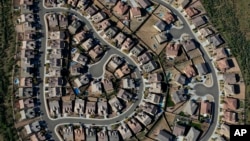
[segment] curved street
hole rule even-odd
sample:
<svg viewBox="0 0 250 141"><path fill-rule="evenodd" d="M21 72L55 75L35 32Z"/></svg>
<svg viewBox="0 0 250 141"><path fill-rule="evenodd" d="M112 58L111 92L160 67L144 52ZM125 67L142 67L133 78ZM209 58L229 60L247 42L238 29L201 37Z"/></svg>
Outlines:
<svg viewBox="0 0 250 141"><path fill-rule="evenodd" d="M40 84L40 93L39 97L41 100L41 111L45 112L41 118L46 121L49 129L53 129L57 124L64 123L78 123L80 122L85 124L106 125L118 122L123 119L130 116L134 111L137 105L141 102L142 98L142 94L138 95L139 100L134 103L131 108L117 117L110 119L92 119L78 118L74 118L68 117L70 118L53 119L49 118L49 117L45 111L47 111L47 105L45 100L45 96L43 93L43 84ZM210 67L212 75L213 80L213 86L208 88L201 84L196 85L194 88L196 91L197 95L203 96L208 93L214 95L214 114L212 122L210 127L206 134L202 138L201 140L207 141L212 135L216 127L218 111L219 97L219 91L215 68L205 50L202 46L200 48L204 55L204 59ZM85 23L87 27L92 27L91 23L85 18L81 15L75 11L70 9L59 8L47 9L44 7L42 2L40 2L39 5L40 10L39 14L42 26L42 31L45 36L46 34L46 24L44 19L44 15L49 12L69 12L75 14L81 20ZM178 28L174 30L177 37L180 33L184 32L191 35L194 39L198 40L194 35L193 31L189 27L189 25L180 12L165 2L160 0L152 0L168 8L182 20L184 27L177 33ZM108 52L109 54L106 53L103 59L107 58L112 54L116 54L120 56L125 58L130 64L137 66L128 56L120 51L116 47L111 46L111 48ZM99 39L102 44L106 44L110 45L97 33L93 31L93 36ZM45 53L46 47L46 39L44 36L42 39L42 46L41 51ZM103 70L99 69L95 69L95 66L89 68L95 70L101 71L96 73L94 76L100 76ZM44 67L41 65L40 70L41 78L45 77L44 76ZM53 138L58 141L59 139L54 131L51 132ZM45 64L45 56L44 53L41 57L41 64ZM139 91L142 92L144 88L143 83L140 86ZM136 74L138 78L140 74L139 69L136 69ZM101 63L105 64L105 61L101 61Z"/></svg>

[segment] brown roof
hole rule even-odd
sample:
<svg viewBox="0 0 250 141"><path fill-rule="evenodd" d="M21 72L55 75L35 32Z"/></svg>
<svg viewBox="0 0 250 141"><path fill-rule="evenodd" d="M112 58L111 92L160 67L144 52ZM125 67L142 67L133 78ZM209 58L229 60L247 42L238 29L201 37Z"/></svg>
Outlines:
<svg viewBox="0 0 250 141"><path fill-rule="evenodd" d="M230 111L225 111L224 114L224 119L226 122L230 122L233 123L237 122L237 113Z"/></svg>
<svg viewBox="0 0 250 141"><path fill-rule="evenodd" d="M141 17L141 11L139 7L132 7L130 10L131 17L135 18L140 17Z"/></svg>
<svg viewBox="0 0 250 141"><path fill-rule="evenodd" d="M238 99L229 97L226 97L224 100L225 104L224 102L224 109L234 110L238 109Z"/></svg>
<svg viewBox="0 0 250 141"><path fill-rule="evenodd" d="M167 57L175 58L178 54L179 50L181 46L181 44L174 43L176 44L172 43L169 43L166 48L166 53Z"/></svg>
<svg viewBox="0 0 250 141"><path fill-rule="evenodd" d="M233 84L237 83L236 74L234 73L228 73L223 75L223 80L224 78L225 83L232 84Z"/></svg>
<svg viewBox="0 0 250 141"><path fill-rule="evenodd" d="M166 12L164 16L164 20L169 24L170 24L175 21L175 19L172 13L170 12Z"/></svg>
<svg viewBox="0 0 250 141"><path fill-rule="evenodd" d="M130 128L134 133L135 134L136 134L142 130L142 126L140 125L138 121L136 121L133 117L128 123L128 125Z"/></svg>
<svg viewBox="0 0 250 141"><path fill-rule="evenodd" d="M228 59L224 58L226 59L224 59L217 61L217 65L219 70L223 72L224 72L228 69L230 68L228 61Z"/></svg>
<svg viewBox="0 0 250 141"><path fill-rule="evenodd" d="M194 40L185 40L187 41L183 41L182 44L184 48L187 52L192 50L196 48L196 46Z"/></svg>
<svg viewBox="0 0 250 141"><path fill-rule="evenodd" d="M196 76L197 74L193 66L191 65L189 65L185 67L183 71L186 75L189 79L190 78Z"/></svg>
<svg viewBox="0 0 250 141"><path fill-rule="evenodd" d="M184 126L178 125L180 124L175 124L173 131L173 134L176 136L180 136L184 135L186 127Z"/></svg>
<svg viewBox="0 0 250 141"><path fill-rule="evenodd" d="M192 17L198 14L199 12L196 8L192 7L189 7L185 9L185 11L189 17Z"/></svg>
<svg viewBox="0 0 250 141"><path fill-rule="evenodd" d="M212 108L211 102L206 101L202 101L201 103L200 114L204 115L205 114L209 114L210 116L211 112L211 108Z"/></svg>
<svg viewBox="0 0 250 141"><path fill-rule="evenodd" d="M103 79L102 81L104 89L106 92L109 92L114 90L112 82L108 79Z"/></svg>
<svg viewBox="0 0 250 141"><path fill-rule="evenodd" d="M104 30L106 30L110 25L111 27L111 23L110 20L107 19L103 21L98 24L98 28Z"/></svg>
<svg viewBox="0 0 250 141"><path fill-rule="evenodd" d="M129 8L127 4L121 1L118 1L118 2L114 8L113 7L113 11L120 15L124 15L125 13Z"/></svg>
<svg viewBox="0 0 250 141"><path fill-rule="evenodd" d="M218 60L228 57L227 53L226 52L225 48L219 48L215 50L216 54L216 60Z"/></svg>

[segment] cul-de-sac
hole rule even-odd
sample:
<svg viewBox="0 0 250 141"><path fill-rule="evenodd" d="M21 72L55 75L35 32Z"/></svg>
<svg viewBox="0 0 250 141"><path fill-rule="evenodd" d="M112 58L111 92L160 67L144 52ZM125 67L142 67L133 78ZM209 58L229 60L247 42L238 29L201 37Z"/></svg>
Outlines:
<svg viewBox="0 0 250 141"><path fill-rule="evenodd" d="M2 110L0 118L6 114L7 119L0 121L7 123L0 126L7 133L2 135L0 130L0 140L12 141L230 141L230 125L246 125L249 121L249 90L250 74L246 66L250 65L245 41L240 41L243 35L249 35L250 31L233 37L226 33L236 34L242 27L242 23L233 20L228 16L229 21L224 20L223 15L220 21L216 20L218 13L226 15L226 10L219 10L228 8L230 4L221 4L223 0L218 0L221 5L211 7L215 2L211 0L55 0L6 0L1 0L1 15L13 19L9 26L8 20L1 19L1 24L4 28L1 33L1 45L5 49L12 48L10 52L1 52L2 61L1 66L10 65L9 70L3 69L9 75L1 77L0 84L8 87L0 89L3 94L8 96L1 105L12 105L8 109ZM4 10L8 2L11 10ZM239 26L239 29L231 28L234 24ZM11 63L8 58L12 52ZM13 124L6 124L11 120ZM4 79L11 78L10 82ZM232 5L237 5L235 0ZM213 8L218 10L213 13Z"/></svg>

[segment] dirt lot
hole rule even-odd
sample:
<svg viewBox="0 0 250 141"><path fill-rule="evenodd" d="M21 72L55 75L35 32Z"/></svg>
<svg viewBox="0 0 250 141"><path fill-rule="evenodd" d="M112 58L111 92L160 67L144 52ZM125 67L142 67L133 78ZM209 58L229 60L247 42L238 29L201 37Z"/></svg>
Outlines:
<svg viewBox="0 0 250 141"><path fill-rule="evenodd" d="M143 42L154 51L158 54L160 53L162 49L166 46L167 43L164 43L160 45L157 45L156 40L155 42L154 36L160 33L152 26L160 19L156 17L157 16L151 15L149 19L144 23L136 33L136 34L142 41ZM154 46L154 45L157 47L156 49Z"/></svg>

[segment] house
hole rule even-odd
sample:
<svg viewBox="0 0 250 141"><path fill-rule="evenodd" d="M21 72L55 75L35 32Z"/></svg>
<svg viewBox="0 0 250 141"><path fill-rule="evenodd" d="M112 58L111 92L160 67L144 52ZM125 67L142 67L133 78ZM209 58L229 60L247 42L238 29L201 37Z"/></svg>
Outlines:
<svg viewBox="0 0 250 141"><path fill-rule="evenodd" d="M160 130L159 135L158 133L157 139L160 141L174 141L175 139L174 135L173 135L166 130Z"/></svg>
<svg viewBox="0 0 250 141"><path fill-rule="evenodd" d="M186 7L190 4L191 0L178 0L178 3L182 9L188 8Z"/></svg>
<svg viewBox="0 0 250 141"><path fill-rule="evenodd" d="M169 60L170 58L173 59L178 56L180 48L181 48L181 44L175 43L169 43L166 47L166 55Z"/></svg>
<svg viewBox="0 0 250 141"><path fill-rule="evenodd" d="M75 8L81 12L84 12L88 6L89 6L90 2L89 0L79 0L77 4L77 8Z"/></svg>
<svg viewBox="0 0 250 141"><path fill-rule="evenodd" d="M129 78L125 78L123 79L122 80L122 88L127 89L134 89L135 88L135 84L134 79Z"/></svg>
<svg viewBox="0 0 250 141"><path fill-rule="evenodd" d="M131 69L129 68L128 64L123 65L121 68L120 68L116 70L114 75L119 78L121 78L131 73Z"/></svg>
<svg viewBox="0 0 250 141"><path fill-rule="evenodd" d="M142 111L143 112L139 112L135 117L139 122L145 126L149 125L150 123L151 125L152 119L152 118L144 112Z"/></svg>
<svg viewBox="0 0 250 141"><path fill-rule="evenodd" d="M65 80L61 77L47 77L47 83L44 85L48 85L52 87L56 87L60 86L60 87L64 85L65 84Z"/></svg>
<svg viewBox="0 0 250 141"><path fill-rule="evenodd" d="M195 49L196 47L196 45L194 39L190 39L192 40L186 40L182 42L182 44L184 48L186 51L187 52Z"/></svg>
<svg viewBox="0 0 250 141"><path fill-rule="evenodd" d="M103 87L106 93L110 93L114 91L114 89L112 81L107 78L104 78L102 81Z"/></svg>
<svg viewBox="0 0 250 141"><path fill-rule="evenodd" d="M69 25L68 29L71 34L77 34L75 33L79 30L82 25L82 23L80 21L76 20L75 20Z"/></svg>
<svg viewBox="0 0 250 141"><path fill-rule="evenodd" d="M72 106L73 108L72 103L72 101L71 101L69 96L64 96L62 99L62 112L63 116L67 116L72 114L71 113L73 112Z"/></svg>
<svg viewBox="0 0 250 141"><path fill-rule="evenodd" d="M128 124L128 125L131 130L131 132L132 130L134 134L135 134L139 133L142 129L142 127L140 123L134 118L133 118L129 120L127 124Z"/></svg>
<svg viewBox="0 0 250 141"><path fill-rule="evenodd" d="M110 61L109 60L108 67L112 70L110 71L114 71L123 64L123 60L118 56L113 57Z"/></svg>
<svg viewBox="0 0 250 141"><path fill-rule="evenodd" d="M97 106L98 110L97 108L98 112L97 110L99 116L106 116L108 113L108 107L107 102L102 101L98 101L97 104Z"/></svg>
<svg viewBox="0 0 250 141"><path fill-rule="evenodd" d="M234 73L226 73L228 74L223 74L223 78L225 82L225 83L230 84L234 84L238 82L237 77L238 76Z"/></svg>
<svg viewBox="0 0 250 141"><path fill-rule="evenodd" d="M233 110L234 111L238 109L239 107L239 99L234 98L230 97L225 97L224 100L224 105L223 103L224 109L229 110Z"/></svg>
<svg viewBox="0 0 250 141"><path fill-rule="evenodd" d="M86 109L85 114L88 116L95 115L96 111L96 102L92 102L88 101L86 104Z"/></svg>
<svg viewBox="0 0 250 141"><path fill-rule="evenodd" d="M151 2L148 0L136 0L143 9L145 9L149 7L150 5L151 7Z"/></svg>
<svg viewBox="0 0 250 141"><path fill-rule="evenodd" d="M47 18L48 26L50 30L54 28L58 27L58 19L56 14L54 13L55 14L51 14L47 15Z"/></svg>
<svg viewBox="0 0 250 141"><path fill-rule="evenodd" d="M109 130L108 132L109 140L112 141L120 141L120 140L119 136L118 131L114 130Z"/></svg>
<svg viewBox="0 0 250 141"><path fill-rule="evenodd" d="M97 45L92 49L88 52L89 56L93 59L95 59L99 57L100 55L104 53L104 51L102 47L98 44L99 45Z"/></svg>
<svg viewBox="0 0 250 141"><path fill-rule="evenodd" d="M116 6L115 5L117 1L118 0L104 0L101 2L103 2L105 6L110 7Z"/></svg>
<svg viewBox="0 0 250 141"><path fill-rule="evenodd" d="M35 41L22 41L21 49L24 50L34 50L35 49L37 45Z"/></svg>
<svg viewBox="0 0 250 141"><path fill-rule="evenodd" d="M74 84L75 84L77 88L78 86L78 88L84 85L85 85L89 84L90 80L88 76L86 75L81 75L81 76L77 78L74 80Z"/></svg>
<svg viewBox="0 0 250 141"><path fill-rule="evenodd" d="M61 115L61 110L59 109L61 109L59 105L59 101L55 100L51 101L49 101L49 107L50 115L53 117L57 117Z"/></svg>
<svg viewBox="0 0 250 141"><path fill-rule="evenodd" d="M52 58L50 58L49 61L50 67L61 67L62 65L62 59Z"/></svg>
<svg viewBox="0 0 250 141"><path fill-rule="evenodd" d="M187 65L184 69L183 71L185 75L189 78L196 76L197 74L193 66L191 65Z"/></svg>
<svg viewBox="0 0 250 141"><path fill-rule="evenodd" d="M116 5L114 6L113 11L119 15L123 15L128 11L129 7L126 3L122 1L118 1Z"/></svg>
<svg viewBox="0 0 250 141"><path fill-rule="evenodd" d="M114 40L118 43L116 44L121 45L126 38L126 36L123 32L119 32L115 37Z"/></svg>
<svg viewBox="0 0 250 141"><path fill-rule="evenodd" d="M86 65L88 61L88 57L84 55L79 53L74 53L76 54L72 55L72 60L82 65Z"/></svg>
<svg viewBox="0 0 250 141"><path fill-rule="evenodd" d="M78 1L78 0L67 0L67 4L71 5L74 9L77 5Z"/></svg>
<svg viewBox="0 0 250 141"><path fill-rule="evenodd" d="M120 133L120 134L123 139L124 140L129 138L133 135L132 134L127 125L125 124L120 125L117 129Z"/></svg>
<svg viewBox="0 0 250 141"><path fill-rule="evenodd" d="M155 116L158 112L158 106L157 106L153 104L151 104L147 102L143 102L141 103L142 107L142 110L147 113L153 116Z"/></svg>
<svg viewBox="0 0 250 141"><path fill-rule="evenodd" d="M204 116L205 117L208 115L212 115L212 103L208 101L202 101L200 105L201 105L200 108L200 114Z"/></svg>
<svg viewBox="0 0 250 141"><path fill-rule="evenodd" d="M31 77L23 77L25 78L20 78L19 86L22 87L32 87L33 84L32 79Z"/></svg>
<svg viewBox="0 0 250 141"><path fill-rule="evenodd" d="M195 65L197 72L198 70L198 73L200 76L205 75L208 73L208 69L206 63L199 63L201 64L197 64Z"/></svg>
<svg viewBox="0 0 250 141"><path fill-rule="evenodd" d="M116 27L110 27L105 31L104 35L109 39L115 38L113 37L117 34L118 30Z"/></svg>
<svg viewBox="0 0 250 141"><path fill-rule="evenodd" d="M172 13L171 12L167 12L165 13L163 18L166 23L169 24L176 22L175 21L175 19Z"/></svg>
<svg viewBox="0 0 250 141"><path fill-rule="evenodd" d="M107 18L107 17L106 13L102 12L100 12L96 13L96 14L92 16L91 20L95 23L98 23Z"/></svg>
<svg viewBox="0 0 250 141"><path fill-rule="evenodd" d="M85 140L85 132L83 127L81 126L78 128L74 128L74 140L76 141L80 141Z"/></svg>
<svg viewBox="0 0 250 141"><path fill-rule="evenodd" d="M99 95L102 94L102 83L99 81L95 80L91 82L91 94Z"/></svg>
<svg viewBox="0 0 250 141"><path fill-rule="evenodd" d="M147 63L142 66L142 68L145 72L149 73L157 69L158 67L158 66L157 62L153 61L151 61Z"/></svg>
<svg viewBox="0 0 250 141"><path fill-rule="evenodd" d="M68 17L66 15L62 14L58 14L58 18L59 26L60 28L65 29L68 27Z"/></svg>
<svg viewBox="0 0 250 141"><path fill-rule="evenodd" d="M90 127L85 129L86 136L86 140L89 141L96 141L97 140L96 135L96 129Z"/></svg>
<svg viewBox="0 0 250 141"><path fill-rule="evenodd" d="M74 113L79 114L79 116L83 116L84 111L85 107L85 100L79 99L75 99Z"/></svg>
<svg viewBox="0 0 250 141"><path fill-rule="evenodd" d="M108 141L108 137L107 132L106 130L103 130L97 133L97 135L98 141Z"/></svg>
<svg viewBox="0 0 250 141"><path fill-rule="evenodd" d="M194 101L193 100L189 100L185 105L184 110L183 108L183 112L189 115L194 115L196 112L198 108L198 104Z"/></svg>
<svg viewBox="0 0 250 141"><path fill-rule="evenodd" d="M140 54L141 56L141 54L144 50L144 49L141 45L137 45L133 47L132 48L130 51L130 52L134 57L138 57Z"/></svg>
<svg viewBox="0 0 250 141"><path fill-rule="evenodd" d="M191 20L192 24L194 24L195 28L197 28L207 23L207 18L204 16L199 16L197 17L196 17L192 19Z"/></svg>
<svg viewBox="0 0 250 141"><path fill-rule="evenodd" d="M155 35L154 38L155 42L158 44L162 44L168 41L169 39L170 41L169 34L167 31L164 31L160 33Z"/></svg>
<svg viewBox="0 0 250 141"><path fill-rule="evenodd" d="M88 39L87 38L87 34L86 31L82 30L84 31L82 31L78 33L73 36L73 41L76 43L74 44L78 44L84 40Z"/></svg>
<svg viewBox="0 0 250 141"><path fill-rule="evenodd" d="M45 90L46 96L51 97L49 98L56 97L61 97L62 94L61 87L46 87Z"/></svg>
<svg viewBox="0 0 250 141"><path fill-rule="evenodd" d="M191 127L188 132L186 136L185 137L186 141L198 141L199 137L201 132L193 127Z"/></svg>
<svg viewBox="0 0 250 141"><path fill-rule="evenodd" d="M149 92L156 93L162 93L163 92L162 87L162 86L161 82L157 82L155 83L151 83L150 87L149 88Z"/></svg>
<svg viewBox="0 0 250 141"><path fill-rule="evenodd" d="M89 17L90 17L97 13L99 9L93 4L89 6L85 11Z"/></svg>
<svg viewBox="0 0 250 141"><path fill-rule="evenodd" d="M220 130L220 134L226 136L224 137L230 138L230 126L224 123L222 125L221 123Z"/></svg>
<svg viewBox="0 0 250 141"><path fill-rule="evenodd" d="M229 96L234 95L239 93L239 89L238 91L239 87L239 85L237 84L226 84L225 82L224 87L224 91L225 95Z"/></svg>
<svg viewBox="0 0 250 141"><path fill-rule="evenodd" d="M123 43L121 47L122 50L126 50L129 51L135 44L135 43L134 39L132 39L129 37L127 38L126 39Z"/></svg>
<svg viewBox="0 0 250 141"><path fill-rule="evenodd" d="M129 92L123 89L120 89L118 92L117 97L121 99L126 102L128 102L132 100L133 96L134 95Z"/></svg>
<svg viewBox="0 0 250 141"><path fill-rule="evenodd" d="M141 11L142 10L138 7L132 7L130 10L130 14L131 18L138 18L142 16Z"/></svg>
<svg viewBox="0 0 250 141"><path fill-rule="evenodd" d="M173 129L173 133L172 131L173 135L175 135L176 137L180 136L184 136L186 128L187 127L177 124L176 123Z"/></svg>
<svg viewBox="0 0 250 141"><path fill-rule="evenodd" d="M157 31L162 32L166 30L167 26L167 25L164 21L160 20L156 22L153 26Z"/></svg>
<svg viewBox="0 0 250 141"><path fill-rule="evenodd" d="M154 104L159 104L162 100L162 96L161 96L157 94L149 93L147 97L145 99L146 101Z"/></svg>
<svg viewBox="0 0 250 141"><path fill-rule="evenodd" d="M98 22L97 28L101 30L105 30L104 31L109 27L111 26L111 21L109 19L105 19L107 20L104 20L99 23Z"/></svg>
<svg viewBox="0 0 250 141"><path fill-rule="evenodd" d="M175 82L180 85L182 85L186 84L187 79L186 76L180 73L178 73L174 78Z"/></svg>
<svg viewBox="0 0 250 141"><path fill-rule="evenodd" d="M181 90L178 90L174 92L171 94L171 98L174 103L174 104L178 104L179 103L187 100L187 96L184 91L184 89L179 89Z"/></svg>
<svg viewBox="0 0 250 141"><path fill-rule="evenodd" d="M149 73L147 79L149 83L159 82L163 80L162 75L159 73Z"/></svg>
<svg viewBox="0 0 250 141"><path fill-rule="evenodd" d="M224 111L224 115L223 120L226 122L234 124L238 121L238 113L231 111Z"/></svg>
<svg viewBox="0 0 250 141"><path fill-rule="evenodd" d="M225 48L217 48L217 50L216 48L214 52L216 53L215 60L216 58L216 62L217 61L221 59L229 57L228 56L228 55Z"/></svg>
<svg viewBox="0 0 250 141"><path fill-rule="evenodd" d="M197 8L193 7L189 7L185 9L185 12L187 16L191 18L198 14L199 14L199 10Z"/></svg>
<svg viewBox="0 0 250 141"><path fill-rule="evenodd" d="M34 91L32 87L21 88L19 87L17 92L15 93L15 97L19 99L19 98L30 97L37 95L37 92L35 90Z"/></svg>
<svg viewBox="0 0 250 141"><path fill-rule="evenodd" d="M219 34L216 35L208 37L208 41L212 44L214 48L217 48L218 47L224 43L224 41Z"/></svg>
<svg viewBox="0 0 250 141"><path fill-rule="evenodd" d="M41 126L41 121L35 121L29 124L31 132L34 132L32 133L40 131L42 127Z"/></svg>
<svg viewBox="0 0 250 141"><path fill-rule="evenodd" d="M218 60L217 63L218 70L222 72L226 72L226 70L230 69L229 60L226 58L220 60Z"/></svg>
<svg viewBox="0 0 250 141"><path fill-rule="evenodd" d="M123 108L123 106L119 100L115 97L113 97L113 98L109 100L109 103L112 109L112 111L116 113L122 110Z"/></svg>
<svg viewBox="0 0 250 141"><path fill-rule="evenodd" d="M48 39L55 40L60 40L58 39L62 40L66 39L66 35L65 32L59 31L55 31L53 32L49 32L48 35Z"/></svg>
<svg viewBox="0 0 250 141"><path fill-rule="evenodd" d="M208 36L213 34L214 32L211 28L207 27L202 28L198 29L198 32L202 38L204 38L208 37Z"/></svg>
<svg viewBox="0 0 250 141"><path fill-rule="evenodd" d="M88 39L80 45L85 51L89 51L93 46L94 48L95 43L94 39L90 38Z"/></svg>
<svg viewBox="0 0 250 141"><path fill-rule="evenodd" d="M138 61L141 63L139 64L144 64L151 60L152 60L153 57L151 53L150 52L146 52L142 54L143 55L138 56Z"/></svg>
<svg viewBox="0 0 250 141"><path fill-rule="evenodd" d="M68 141L73 141L74 139L73 131L73 127L71 126L64 126L63 128L62 126L61 132L63 139L63 140Z"/></svg>

